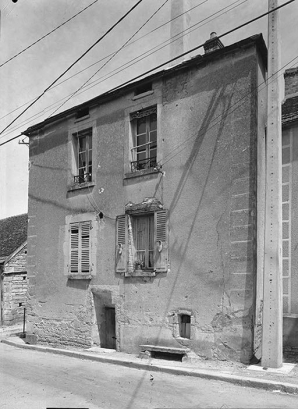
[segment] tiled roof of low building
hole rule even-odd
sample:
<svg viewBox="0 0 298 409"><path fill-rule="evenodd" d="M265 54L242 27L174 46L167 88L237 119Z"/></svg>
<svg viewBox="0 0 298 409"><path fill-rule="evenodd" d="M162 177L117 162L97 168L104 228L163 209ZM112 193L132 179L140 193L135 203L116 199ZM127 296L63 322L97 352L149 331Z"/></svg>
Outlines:
<svg viewBox="0 0 298 409"><path fill-rule="evenodd" d="M283 125L286 125L296 121L298 121L298 95L286 99L282 106L282 121Z"/></svg>
<svg viewBox="0 0 298 409"><path fill-rule="evenodd" d="M14 216L0 220L0 260L2 260L9 256L23 244L27 240L28 214L23 214L21 215Z"/></svg>

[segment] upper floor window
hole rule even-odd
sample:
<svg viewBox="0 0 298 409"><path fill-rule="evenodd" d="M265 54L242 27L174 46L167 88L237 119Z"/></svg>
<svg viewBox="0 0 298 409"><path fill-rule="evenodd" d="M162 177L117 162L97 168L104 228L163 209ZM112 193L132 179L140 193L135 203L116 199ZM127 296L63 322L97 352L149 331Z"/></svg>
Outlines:
<svg viewBox="0 0 298 409"><path fill-rule="evenodd" d="M132 155L131 170L133 172L141 170L155 168L157 163L157 108L154 107L131 114L131 118L133 138L133 146L131 150Z"/></svg>
<svg viewBox="0 0 298 409"><path fill-rule="evenodd" d="M92 181L92 128L84 130L78 132L72 136L74 136L74 140L76 155L76 174L74 177L74 183L78 184Z"/></svg>

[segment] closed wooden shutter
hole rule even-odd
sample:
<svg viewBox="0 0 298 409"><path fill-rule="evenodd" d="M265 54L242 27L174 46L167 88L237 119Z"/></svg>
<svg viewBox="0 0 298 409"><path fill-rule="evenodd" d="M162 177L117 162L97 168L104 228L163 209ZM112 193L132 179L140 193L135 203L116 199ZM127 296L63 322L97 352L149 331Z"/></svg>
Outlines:
<svg viewBox="0 0 298 409"><path fill-rule="evenodd" d="M90 246L91 242L90 237L90 226L91 228L90 222L85 222L87 223L81 223L80 228L81 226L81 260L80 258L81 273L89 273L90 271L90 259L91 251Z"/></svg>
<svg viewBox="0 0 298 409"><path fill-rule="evenodd" d="M154 231L155 235L155 250L154 265L154 269L158 272L167 272L168 268L168 227L167 214L167 210L162 210L155 212L155 227Z"/></svg>
<svg viewBox="0 0 298 409"><path fill-rule="evenodd" d="M71 274L72 273L78 273L79 271L79 225L77 224L72 224L70 227L70 263L69 265Z"/></svg>
<svg viewBox="0 0 298 409"><path fill-rule="evenodd" d="M127 267L127 251L126 247L127 239L126 240L127 232L127 219L126 215L121 215L117 217L116 224L116 252L115 256L116 264L116 272L121 273L127 272L126 271Z"/></svg>
<svg viewBox="0 0 298 409"><path fill-rule="evenodd" d="M91 269L90 263L91 255L91 242L90 235L91 223L89 220L88 222L74 223L70 225L70 258L69 269L70 273L85 274L90 273Z"/></svg>

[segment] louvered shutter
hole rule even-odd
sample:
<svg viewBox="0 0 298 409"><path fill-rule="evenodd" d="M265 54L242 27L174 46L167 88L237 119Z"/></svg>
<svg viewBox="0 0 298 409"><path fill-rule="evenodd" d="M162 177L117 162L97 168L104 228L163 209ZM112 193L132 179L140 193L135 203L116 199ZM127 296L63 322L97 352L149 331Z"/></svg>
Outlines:
<svg viewBox="0 0 298 409"><path fill-rule="evenodd" d="M154 242L155 246L154 268L156 272L167 272L168 268L168 229L167 214L167 210L163 210L155 212L154 216L155 220L154 232L155 238Z"/></svg>
<svg viewBox="0 0 298 409"><path fill-rule="evenodd" d="M127 255L126 246L127 222L126 215L122 215L117 217L117 221L116 226L117 230L116 235L116 252L115 256L116 264L116 272L119 273L125 273L127 268Z"/></svg>
<svg viewBox="0 0 298 409"><path fill-rule="evenodd" d="M70 227L70 255L69 272L72 273L78 273L79 271L79 225L77 224L71 224Z"/></svg>
<svg viewBox="0 0 298 409"><path fill-rule="evenodd" d="M80 252L80 272L83 274L90 273L90 268L91 248L90 231L91 223L89 222L84 222L80 224L81 247Z"/></svg>

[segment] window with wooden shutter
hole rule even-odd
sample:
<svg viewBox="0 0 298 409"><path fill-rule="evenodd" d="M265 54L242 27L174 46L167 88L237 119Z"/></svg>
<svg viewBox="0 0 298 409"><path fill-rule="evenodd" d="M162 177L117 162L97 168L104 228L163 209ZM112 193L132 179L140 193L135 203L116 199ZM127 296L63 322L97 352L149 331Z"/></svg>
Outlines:
<svg viewBox="0 0 298 409"><path fill-rule="evenodd" d="M69 267L70 273L75 274L89 274L91 271L91 237L90 239L91 221L85 222L72 223L70 226L70 260Z"/></svg>
<svg viewBox="0 0 298 409"><path fill-rule="evenodd" d="M167 272L168 268L168 227L167 214L167 210L161 210L154 213L155 221L154 231L155 235L155 252L154 267L156 272Z"/></svg>
<svg viewBox="0 0 298 409"><path fill-rule="evenodd" d="M126 272L127 266L127 252L126 248L127 222L127 217L126 215L122 215L117 217L116 228L117 229L116 234L116 272L121 273Z"/></svg>

